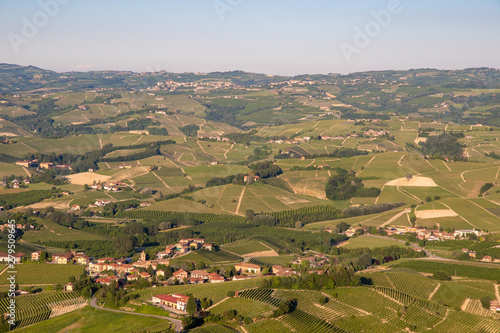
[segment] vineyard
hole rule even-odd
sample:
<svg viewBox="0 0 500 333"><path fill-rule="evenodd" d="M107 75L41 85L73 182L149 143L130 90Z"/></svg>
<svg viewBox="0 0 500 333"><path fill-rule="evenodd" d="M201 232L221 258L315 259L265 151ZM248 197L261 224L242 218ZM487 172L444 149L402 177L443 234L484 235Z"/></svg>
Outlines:
<svg viewBox="0 0 500 333"><path fill-rule="evenodd" d="M451 311L445 320L435 326L433 330L428 332L443 333L467 333L472 332L495 333L500 332L500 321L464 312Z"/></svg>
<svg viewBox="0 0 500 333"><path fill-rule="evenodd" d="M290 329L281 322L277 320L271 319L267 320L264 320L245 326L245 330L250 333L272 332L275 333L289 333Z"/></svg>
<svg viewBox="0 0 500 333"><path fill-rule="evenodd" d="M131 210L129 211L124 211L117 214L116 217L121 218L127 217L134 219L140 219L154 221L166 221L177 220L181 225L184 221L188 225L195 221L207 223L228 222L243 223L247 222L244 217L233 215L224 215L205 213L176 212L141 210Z"/></svg>
<svg viewBox="0 0 500 333"><path fill-rule="evenodd" d="M20 328L72 311L80 308L88 304L77 292L64 293L53 291L55 292L45 292L38 294L16 297L16 328ZM0 301L0 310L3 314L9 312L7 308L9 305L9 298L5 298Z"/></svg>
<svg viewBox="0 0 500 333"><path fill-rule="evenodd" d="M300 221L304 224L312 223L314 222L332 220L345 217L339 209L332 207L334 206L325 205L323 206L317 206L305 207L293 210L289 210L277 212L272 212L267 214L275 217L276 221L276 225L283 227L294 227L296 222Z"/></svg>
<svg viewBox="0 0 500 333"><path fill-rule="evenodd" d="M213 263L235 262L238 262L243 260L243 258L239 256L229 252L222 249L217 252L216 251L212 251L201 249L202 250L197 250L196 253L205 258L209 261Z"/></svg>
<svg viewBox="0 0 500 333"><path fill-rule="evenodd" d="M239 297L234 297L227 299L211 309L210 312L213 314L222 314L229 310L236 310L237 314L241 315L245 317L255 318L258 316L266 316L272 313L275 307L263 302L258 301L250 299Z"/></svg>
<svg viewBox="0 0 500 333"><path fill-rule="evenodd" d="M281 317L279 320L289 327L292 327L298 332L322 333L325 332L346 333L348 332L315 316L303 311L299 309L295 309L294 311Z"/></svg>
<svg viewBox="0 0 500 333"><path fill-rule="evenodd" d="M391 273L386 273L386 275L391 282L395 289L399 291L410 295L427 299L432 292L434 291L438 283L429 279L425 277L421 277L413 274Z"/></svg>
<svg viewBox="0 0 500 333"><path fill-rule="evenodd" d="M266 303L271 305L277 308L282 301L279 299L272 296L271 295L273 294L274 290L270 289L262 289L259 288L255 289L249 289L242 291L239 295L239 297L243 298L250 299Z"/></svg>
<svg viewBox="0 0 500 333"><path fill-rule="evenodd" d="M291 253L301 253L301 251L297 249L297 248L282 240L274 237L268 236L255 236L251 238L259 241L265 244L273 249L278 252L279 251L283 251Z"/></svg>
<svg viewBox="0 0 500 333"><path fill-rule="evenodd" d="M143 300L151 299L152 296L158 294L170 294L174 293L183 294L191 294L200 299L206 298L210 299L215 303L223 299L227 295L228 291L238 291L244 289L257 287L262 284L262 279L258 278L251 279L240 281L232 281L221 283L211 283L191 285L185 285L167 286L138 290L134 293L138 293Z"/></svg>

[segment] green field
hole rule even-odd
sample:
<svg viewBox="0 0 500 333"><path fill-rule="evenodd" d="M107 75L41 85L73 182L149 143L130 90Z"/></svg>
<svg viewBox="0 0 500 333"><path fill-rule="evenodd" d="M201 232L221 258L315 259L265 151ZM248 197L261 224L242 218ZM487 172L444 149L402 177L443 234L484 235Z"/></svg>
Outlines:
<svg viewBox="0 0 500 333"><path fill-rule="evenodd" d="M235 253L239 255L244 255L249 253L265 251L270 251L271 249L267 246L260 242L252 239L248 240L244 240L235 242L224 245L223 248L228 251Z"/></svg>
<svg viewBox="0 0 500 333"><path fill-rule="evenodd" d="M19 330L19 332L27 333L36 332L88 332L88 333L101 331L110 332L142 332L146 330L156 331L168 328L170 324L163 319L139 316L131 314L115 313L104 310L93 309L89 306L84 309L69 313Z"/></svg>
<svg viewBox="0 0 500 333"><path fill-rule="evenodd" d="M237 314L247 317L254 318L258 316L267 316L276 308L272 306L265 303L252 301L250 300L239 298L229 298L211 309L211 313L217 314L221 314L229 310L236 310Z"/></svg>
<svg viewBox="0 0 500 333"><path fill-rule="evenodd" d="M74 265L70 264L66 265L54 264L32 263L16 264L17 278L16 282L20 285L49 285L61 284L63 285L69 282L69 277L72 276L78 278L86 267L82 265ZM8 275L7 273L3 273L0 277L0 285L7 285L8 283L7 279Z"/></svg>
<svg viewBox="0 0 500 333"><path fill-rule="evenodd" d="M394 245L403 247L405 246L404 242L398 241L391 239L370 236L368 235L364 235L362 236L354 237L345 242L343 246L347 248L358 248L369 247L367 248L384 247Z"/></svg>

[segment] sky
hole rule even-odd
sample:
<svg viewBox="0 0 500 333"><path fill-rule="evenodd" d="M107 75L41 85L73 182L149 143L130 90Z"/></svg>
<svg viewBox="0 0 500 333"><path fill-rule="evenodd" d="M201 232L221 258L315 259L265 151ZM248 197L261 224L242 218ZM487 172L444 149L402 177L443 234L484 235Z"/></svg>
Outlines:
<svg viewBox="0 0 500 333"><path fill-rule="evenodd" d="M127 70L138 72L166 70L172 72L205 72L238 70L278 75L348 73L372 70L391 70L421 68L456 69L475 67L500 68L500 0L355 0L158 0L137 1L126 0L0 0L0 62L35 66L56 71Z"/></svg>

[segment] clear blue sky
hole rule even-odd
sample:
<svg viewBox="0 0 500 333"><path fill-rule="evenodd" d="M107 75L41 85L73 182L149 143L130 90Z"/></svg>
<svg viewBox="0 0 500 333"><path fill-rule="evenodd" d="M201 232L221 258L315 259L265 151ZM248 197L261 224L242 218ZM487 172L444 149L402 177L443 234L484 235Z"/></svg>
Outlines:
<svg viewBox="0 0 500 333"><path fill-rule="evenodd" d="M151 0L147 1L113 0L0 0L0 62L32 65L57 71L110 69L139 71L164 70L176 72L200 72L240 70L272 74L331 73L345 73L369 70L423 68L459 69L470 67L489 67L500 68L500 0L401 0L397 12L390 15L388 24L377 24L371 11L387 10L390 3L397 0L191 0ZM355 44L356 29L365 30L372 29L368 45ZM46 15L41 3L59 3L56 14ZM34 33L25 27L33 23L40 25Z"/></svg>

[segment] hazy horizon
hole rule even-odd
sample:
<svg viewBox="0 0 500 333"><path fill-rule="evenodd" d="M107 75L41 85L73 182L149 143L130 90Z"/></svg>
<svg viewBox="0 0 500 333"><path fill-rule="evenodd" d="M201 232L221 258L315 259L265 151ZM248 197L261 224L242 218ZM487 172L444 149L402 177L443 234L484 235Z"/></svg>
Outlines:
<svg viewBox="0 0 500 333"><path fill-rule="evenodd" d="M101 70L121 70L139 72L151 72L165 70L171 72L224 72L236 70L273 75L327 74L332 73L345 74L368 71L432 68L447 70L483 67L500 68L500 19L500 0L485 0L474 2L444 0L438 3L427 0L418 1L404 0L364 0L353 3L322 0L311 3L303 1L223 0L152 1L141 3L127 0L117 1L30 0L26 1L8 1L0 3L0 17L3 23L0 45L2 52L0 62L34 66L59 72Z"/></svg>

